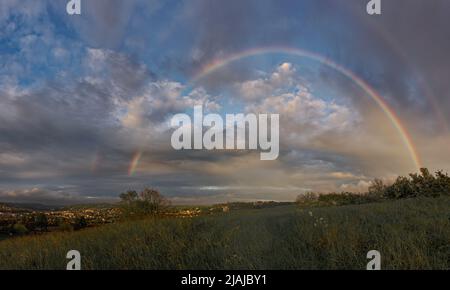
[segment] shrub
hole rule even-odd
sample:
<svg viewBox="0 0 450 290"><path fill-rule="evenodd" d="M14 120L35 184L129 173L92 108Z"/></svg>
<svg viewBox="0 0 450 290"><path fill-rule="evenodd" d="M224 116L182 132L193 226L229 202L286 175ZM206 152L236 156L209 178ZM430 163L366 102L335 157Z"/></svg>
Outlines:
<svg viewBox="0 0 450 290"><path fill-rule="evenodd" d="M429 170L425 168L420 168L420 174L415 173L411 174L407 177L399 176L393 184L386 187L383 194L386 198L397 199L421 196L430 197L437 197L443 195L450 195L450 177L439 170L435 175L430 174Z"/></svg>
<svg viewBox="0 0 450 290"><path fill-rule="evenodd" d="M340 205L361 204L375 201L366 194L361 194L345 192L341 192L343 193L333 193L320 195L318 199L319 203L321 203L325 205Z"/></svg>
<svg viewBox="0 0 450 290"><path fill-rule="evenodd" d="M13 225L12 229L13 233L14 233L18 235L24 235L28 233L28 230L26 226L22 224L18 223L17 223Z"/></svg>
<svg viewBox="0 0 450 290"><path fill-rule="evenodd" d="M306 192L306 193L298 195L296 199L296 202L303 205L307 204L311 204L317 202L319 197L320 196L316 193L312 192Z"/></svg>
<svg viewBox="0 0 450 290"><path fill-rule="evenodd" d="M393 199L397 199L411 197L415 196L415 193L408 178L407 177L399 176L394 183L386 188L384 196L387 198Z"/></svg>
<svg viewBox="0 0 450 290"><path fill-rule="evenodd" d="M87 221L86 221L85 217L81 216L79 217L77 217L74 222L73 227L75 230L79 230L87 227L88 225Z"/></svg>
<svg viewBox="0 0 450 290"><path fill-rule="evenodd" d="M296 201L299 205L304 206L335 206L355 204L361 204L378 201L381 198L372 196L367 193L352 193L348 192L334 193L320 194L311 192L307 192L309 193L302 194L297 197Z"/></svg>
<svg viewBox="0 0 450 290"><path fill-rule="evenodd" d="M47 216L43 213L40 213L36 215L34 219L34 225L35 227L45 231L47 231L48 225L48 220Z"/></svg>
<svg viewBox="0 0 450 290"><path fill-rule="evenodd" d="M64 222L60 222L62 223L58 224L58 230L61 231L66 232L70 232L74 230L74 228L70 223Z"/></svg>
<svg viewBox="0 0 450 290"><path fill-rule="evenodd" d="M437 171L436 174L436 179L435 186L437 191L441 192L442 195L450 195L450 178L446 172L445 174L441 171Z"/></svg>

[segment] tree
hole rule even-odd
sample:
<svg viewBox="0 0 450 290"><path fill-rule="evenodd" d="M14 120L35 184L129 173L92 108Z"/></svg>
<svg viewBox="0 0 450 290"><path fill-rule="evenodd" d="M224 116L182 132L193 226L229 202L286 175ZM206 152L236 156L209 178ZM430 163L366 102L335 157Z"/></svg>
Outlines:
<svg viewBox="0 0 450 290"><path fill-rule="evenodd" d="M43 213L40 213L36 215L34 221L35 227L39 228L42 230L47 231L48 225L48 220L47 216Z"/></svg>
<svg viewBox="0 0 450 290"><path fill-rule="evenodd" d="M314 202L318 200L319 196L317 193L311 192L306 192L306 193L298 195L296 199L296 202L302 204L308 204Z"/></svg>
<svg viewBox="0 0 450 290"><path fill-rule="evenodd" d="M159 212L165 208L169 205L169 201L164 197L163 197L159 191L151 188L145 188L141 193L137 194L136 191L128 191L125 193L120 194L121 201L124 214L129 215L142 215L155 214Z"/></svg>
<svg viewBox="0 0 450 290"><path fill-rule="evenodd" d="M121 193L119 196L122 202L125 203L130 204L134 202L138 199L138 193L135 191L130 190L124 193Z"/></svg>
<svg viewBox="0 0 450 290"><path fill-rule="evenodd" d="M76 230L79 230L87 227L88 225L88 224L84 216L80 216L75 219L73 228Z"/></svg>
<svg viewBox="0 0 450 290"><path fill-rule="evenodd" d="M379 198L385 195L386 187L381 179L374 179L368 189L368 197Z"/></svg>
<svg viewBox="0 0 450 290"><path fill-rule="evenodd" d="M436 174L436 181L435 188L436 186L436 191L440 192L443 195L450 195L450 178L447 173L443 173L442 171L437 171Z"/></svg>
<svg viewBox="0 0 450 290"><path fill-rule="evenodd" d="M140 196L142 201L148 212L156 212L162 209L168 205L168 203L167 199L163 197L159 191L154 189L149 188L145 188L141 193Z"/></svg>

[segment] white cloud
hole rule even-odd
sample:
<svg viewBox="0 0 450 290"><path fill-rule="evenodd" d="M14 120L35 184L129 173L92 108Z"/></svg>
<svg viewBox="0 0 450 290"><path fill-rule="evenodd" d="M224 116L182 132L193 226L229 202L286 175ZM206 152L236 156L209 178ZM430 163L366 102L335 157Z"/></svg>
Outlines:
<svg viewBox="0 0 450 290"><path fill-rule="evenodd" d="M303 145L311 145L314 140L330 132L334 134L342 134L347 133L353 129L358 125L360 118L356 109L349 104L339 103L333 98L327 99L317 96L308 88L310 84L304 79L293 64L286 62L276 67L273 72L264 75L265 76L235 84L237 92L246 105L247 112L262 113L278 113L280 116L280 122L281 138L289 142L294 146Z"/></svg>
<svg viewBox="0 0 450 290"><path fill-rule="evenodd" d="M147 127L162 124L166 124L166 120L170 115L187 110L191 110L196 105L203 104L206 109L213 111L218 110L220 107L204 89L200 88L195 89L184 96L182 93L185 87L182 83L166 80L149 83L143 94L132 99L128 102L124 103L124 109L125 113L121 118L122 123L125 127L130 128Z"/></svg>
<svg viewBox="0 0 450 290"><path fill-rule="evenodd" d="M340 188L343 191L349 192L353 192L360 193L367 192L368 188L371 184L371 182L366 180L359 180L359 181L352 183L346 183L341 185Z"/></svg>
<svg viewBox="0 0 450 290"><path fill-rule="evenodd" d="M247 110L251 112L264 113L278 113L280 116L280 135L287 140L291 139L296 142L307 143L313 141L313 139L323 135L329 132L338 133L343 133L347 132L356 126L359 118L356 112L346 106L337 104L333 101L326 101L316 97L310 93L306 92L301 92L297 93L289 93L268 97L258 104L248 106Z"/></svg>
<svg viewBox="0 0 450 290"><path fill-rule="evenodd" d="M354 173L348 172L332 172L330 175L331 177L339 179L362 179L366 178L365 176L361 175L355 175Z"/></svg>
<svg viewBox="0 0 450 290"><path fill-rule="evenodd" d="M21 154L13 153L0 153L0 165L5 166L17 166L25 163L26 162L26 158Z"/></svg>
<svg viewBox="0 0 450 290"><path fill-rule="evenodd" d="M296 70L292 64L285 62L278 66L270 75L266 75L265 77L253 80L248 80L241 83L235 84L237 91L243 99L249 101L260 100L265 98L277 92L281 92L287 88L291 90L292 86L300 85L299 79L296 74Z"/></svg>

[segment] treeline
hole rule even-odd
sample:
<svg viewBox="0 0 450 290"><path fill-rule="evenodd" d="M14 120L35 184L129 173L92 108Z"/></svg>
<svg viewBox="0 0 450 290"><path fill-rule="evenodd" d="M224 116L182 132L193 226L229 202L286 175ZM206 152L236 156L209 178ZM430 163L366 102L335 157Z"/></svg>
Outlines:
<svg viewBox="0 0 450 290"><path fill-rule="evenodd" d="M375 179L372 183L367 192L363 193L354 193L346 192L325 194L321 193L308 192L298 196L296 202L302 205L313 206L345 205L352 204L360 204L392 199L398 199L418 197L437 197L445 195L450 195L450 178L447 173L443 173L443 171L438 171L432 175L427 168L421 168L419 173L408 174L410 176L399 176L392 184L386 184L380 179Z"/></svg>

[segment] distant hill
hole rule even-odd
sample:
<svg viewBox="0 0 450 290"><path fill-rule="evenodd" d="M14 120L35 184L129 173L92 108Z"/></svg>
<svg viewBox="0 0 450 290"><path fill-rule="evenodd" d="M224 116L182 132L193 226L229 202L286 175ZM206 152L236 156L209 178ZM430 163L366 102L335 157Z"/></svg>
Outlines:
<svg viewBox="0 0 450 290"><path fill-rule="evenodd" d="M94 209L104 209L115 208L119 205L118 204L108 203L95 203L91 204L83 204L67 206L61 207L60 210L75 210Z"/></svg>
<svg viewBox="0 0 450 290"><path fill-rule="evenodd" d="M37 203L12 203L6 202L8 203L0 203L0 211L14 211L12 212L21 211L47 211L58 210L62 208L62 206L48 205L41 204Z"/></svg>
<svg viewBox="0 0 450 290"><path fill-rule="evenodd" d="M21 208L12 206L8 204L2 203L0 203L0 212L13 212L11 213L20 212L24 212L28 211L28 210Z"/></svg>

